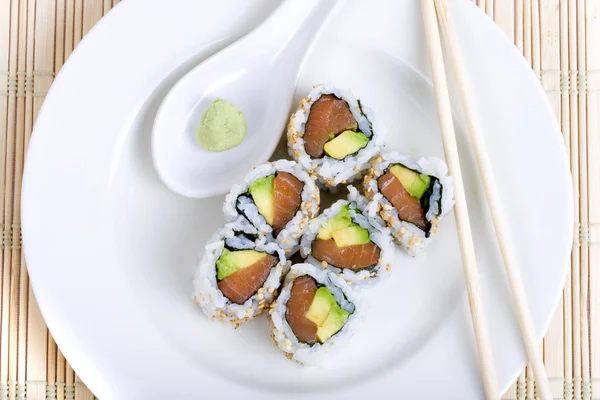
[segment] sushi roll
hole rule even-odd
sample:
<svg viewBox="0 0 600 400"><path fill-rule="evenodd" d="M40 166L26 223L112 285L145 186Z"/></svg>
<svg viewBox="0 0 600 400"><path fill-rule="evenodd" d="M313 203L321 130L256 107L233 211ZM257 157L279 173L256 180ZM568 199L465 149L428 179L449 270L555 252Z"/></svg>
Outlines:
<svg viewBox="0 0 600 400"><path fill-rule="evenodd" d="M384 145L385 128L370 108L366 107L348 91L339 89L329 85L316 85L305 99L301 99L299 108L291 117L287 130L289 154L305 168L315 175L321 187L332 189L341 184L350 183L365 170L369 168L369 161L379 154Z"/></svg>
<svg viewBox="0 0 600 400"><path fill-rule="evenodd" d="M289 256L296 251L301 234L309 219L315 216L319 209L320 193L315 181L294 161L286 160L280 160L275 162L263 164L257 167L247 176L242 184L233 186L224 203L223 211L227 220L232 221L242 216L270 241L275 241Z"/></svg>
<svg viewBox="0 0 600 400"><path fill-rule="evenodd" d="M375 220L363 214L362 209L367 203L365 198L359 195L354 187L350 187L350 193L349 200L339 200L326 210L318 217L310 222L301 242L301 254L310 263L332 271L350 283L371 283L389 275L395 250L389 230Z"/></svg>
<svg viewBox="0 0 600 400"><path fill-rule="evenodd" d="M396 240L409 255L414 256L424 249L431 241L431 236L437 233L440 219L452 209L454 203L452 179L447 174L447 166L443 161L435 157L423 158L417 161L397 153L389 153L376 158L369 172L364 179L364 189L366 196L371 200L366 212L373 217L379 215L391 229L392 234Z"/></svg>
<svg viewBox="0 0 600 400"><path fill-rule="evenodd" d="M286 281L277 300L272 304L270 314L272 341L290 359L305 365L321 365L337 349L341 348L357 331L361 319L357 311L359 305L351 289L344 280L332 273L308 264L294 264L286 277Z"/></svg>
<svg viewBox="0 0 600 400"><path fill-rule="evenodd" d="M259 235L258 231L240 218L233 223L228 224L217 232L206 246L198 267L194 281L194 300L199 304L206 315L212 318L230 322L236 326L261 314L271 303L275 297L289 266L284 253L275 243L266 243L265 238Z"/></svg>

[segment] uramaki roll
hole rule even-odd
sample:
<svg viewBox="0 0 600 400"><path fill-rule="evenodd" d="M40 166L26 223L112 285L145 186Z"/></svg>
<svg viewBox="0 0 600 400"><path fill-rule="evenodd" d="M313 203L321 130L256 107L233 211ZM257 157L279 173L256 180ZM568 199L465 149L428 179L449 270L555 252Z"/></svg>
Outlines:
<svg viewBox="0 0 600 400"><path fill-rule="evenodd" d="M277 300L272 304L270 312L271 328L271 337L276 346L290 359L302 364L313 365L323 364L333 351L342 347L357 331L361 321L358 311L360 305L351 288L345 281L334 274L309 264L293 264Z"/></svg>
<svg viewBox="0 0 600 400"><path fill-rule="evenodd" d="M352 95L350 91L336 88L331 85L316 85L306 98L301 100L299 109L291 116L287 132L289 154L315 177L321 187L332 189L341 184L350 183L369 167L369 161L379 154L384 145L385 128L372 111Z"/></svg>
<svg viewBox="0 0 600 400"><path fill-rule="evenodd" d="M441 160L434 157L422 158L417 161L397 153L388 153L376 158L372 163L372 167L364 179L364 191L370 202L366 210L369 215L373 217L380 216L391 230L392 234L396 240L409 255L414 256L424 249L431 241L431 237L437 233L441 218L450 211L454 204L452 179L447 174L447 165Z"/></svg>
<svg viewBox="0 0 600 400"><path fill-rule="evenodd" d="M300 238L308 220L316 215L319 209L320 193L315 181L296 162L288 160L280 160L273 162L269 162L256 167L245 179L242 184L234 185L225 200L223 211L227 221L231 221L242 216L270 241L276 242L285 252L288 257L295 252Z"/></svg>
<svg viewBox="0 0 600 400"><path fill-rule="evenodd" d="M273 301L289 267L283 250L276 243L266 243L264 236L260 236L257 230L240 218L217 231L209 242L199 263L194 282L194 300L199 304L206 315L212 318L230 322L236 326L261 314Z"/></svg>
<svg viewBox="0 0 600 400"><path fill-rule="evenodd" d="M358 194L356 189L349 187L350 193L348 200L339 200L326 210L318 217L310 221L301 242L301 255L307 258L307 262L327 269L337 274L349 283L372 283L390 275L395 250L389 230L374 219L364 214L363 210L367 203L366 199Z"/></svg>

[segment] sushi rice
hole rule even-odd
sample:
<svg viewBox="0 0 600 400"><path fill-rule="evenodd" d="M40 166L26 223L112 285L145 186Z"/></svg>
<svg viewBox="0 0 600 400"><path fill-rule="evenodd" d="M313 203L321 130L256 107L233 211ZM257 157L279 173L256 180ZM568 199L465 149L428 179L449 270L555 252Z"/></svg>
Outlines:
<svg viewBox="0 0 600 400"><path fill-rule="evenodd" d="M290 264L287 260L283 250L275 243L267 243L265 237L258 234L257 230L251 226L243 218L239 218L234 222L226 225L215 233L209 241L201 258L195 276L193 298L207 316L211 318L232 323L235 327L263 313L275 298ZM237 250L245 250L250 249L271 254L278 257L279 261L271 270L262 287L249 299L243 304L237 304L230 301L218 288L216 263L225 247Z"/></svg>
<svg viewBox="0 0 600 400"><path fill-rule="evenodd" d="M273 162L268 162L254 168L252 172L246 176L242 184L234 185L224 201L223 212L227 221L235 221L241 216L245 217L248 222L258 230L260 234L265 236L267 241L273 241L278 244L288 257L298 250L298 243L303 231L309 220L318 213L320 200L320 192L315 182L302 167L294 161L286 160L280 160ZM286 227L280 231L276 237L273 236L273 227L267 223L265 218L259 213L258 209L248 191L251 184L258 179L274 174L279 171L287 172L299 179L304 185L301 196L301 206L291 221L287 223Z"/></svg>
<svg viewBox="0 0 600 400"><path fill-rule="evenodd" d="M271 337L275 345L290 359L305 365L322 365L333 353L342 348L357 331L362 320L359 310L361 306L351 287L342 279L332 272L324 270L307 263L293 265L285 280L285 283L277 300L272 304L269 318L271 322ZM291 295L291 290L295 279L305 275L311 276L318 283L328 288L341 308L350 313L348 319L340 331L335 334L323 343L316 343L311 345L298 341L286 319L287 303Z"/></svg>
<svg viewBox="0 0 600 400"><path fill-rule="evenodd" d="M289 154L316 178L319 185L323 188L334 189L339 185L353 182L356 178L361 176L364 170L368 169L370 160L379 154L384 146L384 139L386 135L386 128L371 109L367 107L354 97L350 91L323 84L314 87L305 99L300 100L299 109L291 116L287 133ZM303 136L312 105L324 94L332 94L348 103L350 110L357 122L359 130L370 139L367 145L355 154L347 156L342 161L325 155L321 158L313 158L306 153Z"/></svg>
<svg viewBox="0 0 600 400"><path fill-rule="evenodd" d="M422 251L430 244L433 235L437 234L441 220L452 208L454 204L454 199L452 179L448 174L447 166L441 159L434 157L421 158L417 161L409 157L401 155L396 152L391 152L380 156L373 160L371 169L364 179L363 187L366 195L370 201L365 210L366 214L387 225L398 244L411 256L415 256ZM429 207L425 214L425 218L431 225L429 232L425 232L413 224L399 219L397 209L378 191L377 178L384 174L387 169L391 164L399 164L423 174L435 177L433 189L429 199Z"/></svg>
<svg viewBox="0 0 600 400"><path fill-rule="evenodd" d="M300 250L301 254L308 262L321 268L325 265L328 270L337 274L347 282L361 284L374 283L389 276L395 255L395 247L389 230L380 218L373 218L365 212L368 202L366 198L360 195L353 186L349 186L348 200L339 200L326 210L318 217L310 221L301 242ZM335 217L344 205L349 205L350 214L353 222L369 231L369 239L380 248L380 256L378 264L372 267L354 271L347 269L340 269L316 259L311 255L312 244L324 223Z"/></svg>

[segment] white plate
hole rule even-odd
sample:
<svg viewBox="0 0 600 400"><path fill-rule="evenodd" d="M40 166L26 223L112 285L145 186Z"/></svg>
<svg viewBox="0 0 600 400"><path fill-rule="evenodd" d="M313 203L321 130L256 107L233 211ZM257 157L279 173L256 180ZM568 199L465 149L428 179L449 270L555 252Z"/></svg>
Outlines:
<svg viewBox="0 0 600 400"><path fill-rule="evenodd" d="M325 369L302 368L279 354L268 338L264 317L235 330L208 321L190 298L197 254L212 231L222 223L220 198L196 201L177 196L163 187L151 165L150 132L156 108L171 85L195 64L255 26L277 5L277 1L128 0L109 13L85 38L62 69L40 113L28 153L23 190L23 237L31 281L43 314L58 345L84 382L102 399L231 398L301 398L309 392L311 400L331 398L362 398L394 394L396 398L480 398L482 393L453 217L443 220L440 234L427 253L413 260L399 252L393 277L367 293L368 318L348 349ZM499 29L470 2L458 0L450 2L480 107L487 144L505 206L538 337L542 337L558 301L566 272L572 233L572 201L564 145L554 117L536 77ZM349 87L382 116L390 131L389 147L413 154L443 156L430 84L418 1L353 1L331 21L304 66L298 86L298 97L317 81ZM459 128L459 140L489 328L501 390L507 387L526 361L492 228L471 153Z"/></svg>

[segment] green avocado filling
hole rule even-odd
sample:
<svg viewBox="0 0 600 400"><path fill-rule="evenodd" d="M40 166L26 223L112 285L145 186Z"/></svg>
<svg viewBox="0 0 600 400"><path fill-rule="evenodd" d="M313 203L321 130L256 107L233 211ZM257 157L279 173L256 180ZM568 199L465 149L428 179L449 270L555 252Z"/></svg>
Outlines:
<svg viewBox="0 0 600 400"><path fill-rule="evenodd" d="M249 192L260 213L269 225L273 225L275 208L274 199L274 185L275 175L270 175L266 177L258 179L251 184L249 188Z"/></svg>
<svg viewBox="0 0 600 400"><path fill-rule="evenodd" d="M390 166L389 170L401 183L410 195L420 200L430 187L431 183L431 177L427 175L422 174L398 164Z"/></svg>
<svg viewBox="0 0 600 400"><path fill-rule="evenodd" d="M317 325L317 340L321 343L323 343L342 329L346 322L350 313L340 307L327 287L322 286L318 288L311 305L305 317Z"/></svg>
<svg viewBox="0 0 600 400"><path fill-rule="evenodd" d="M338 247L342 247L354 245L359 245L368 243L370 241L369 236L369 231L357 225L351 225L353 226L346 227L333 232L332 236L335 242Z"/></svg>
<svg viewBox="0 0 600 400"><path fill-rule="evenodd" d="M348 156L357 152L368 145L369 139L364 133L347 130L327 142L324 146L324 152L329 156L338 160L341 160Z"/></svg>
<svg viewBox="0 0 600 400"><path fill-rule="evenodd" d="M325 222L318 232L317 239L322 239L324 240L333 239L338 247L342 247L354 245L358 245L368 243L370 239L368 230L361 227L352 221L348 205L343 205L335 217Z"/></svg>
<svg viewBox="0 0 600 400"><path fill-rule="evenodd" d="M222 280L241 269L249 267L259 261L266 256L266 253L253 250L247 250L231 251L227 249L223 249L222 253L216 263L217 273L217 279Z"/></svg>

